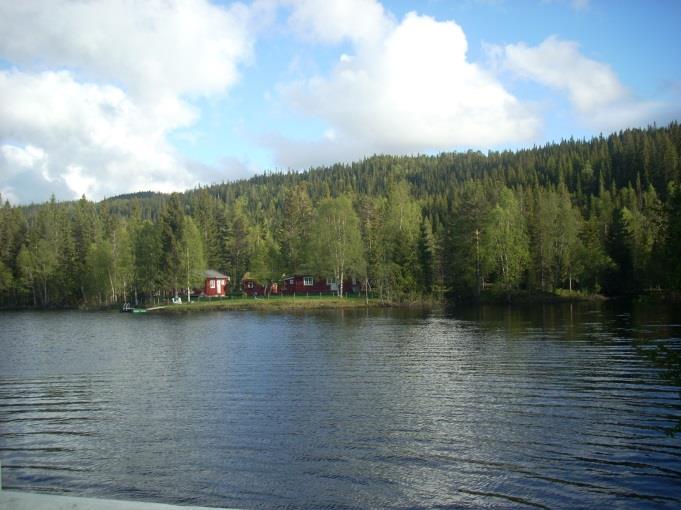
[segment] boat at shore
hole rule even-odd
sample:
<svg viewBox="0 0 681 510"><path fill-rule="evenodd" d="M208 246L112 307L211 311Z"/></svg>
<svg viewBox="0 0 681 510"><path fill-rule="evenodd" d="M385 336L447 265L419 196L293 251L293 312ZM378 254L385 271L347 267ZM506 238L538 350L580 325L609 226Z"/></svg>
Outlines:
<svg viewBox="0 0 681 510"><path fill-rule="evenodd" d="M131 306L130 303L124 303L124 304L120 311L123 313L146 313L148 309L144 308L139 308Z"/></svg>

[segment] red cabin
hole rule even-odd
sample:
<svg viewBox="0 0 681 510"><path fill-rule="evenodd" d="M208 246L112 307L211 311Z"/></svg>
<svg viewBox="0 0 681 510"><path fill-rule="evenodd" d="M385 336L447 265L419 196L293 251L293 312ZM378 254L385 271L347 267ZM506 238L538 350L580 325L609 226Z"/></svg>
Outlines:
<svg viewBox="0 0 681 510"><path fill-rule="evenodd" d="M248 272L243 275L241 284L242 292L251 297L256 296L260 296L274 294L279 294L279 288L277 283L273 282L266 285L263 285L253 278L251 274Z"/></svg>
<svg viewBox="0 0 681 510"><path fill-rule="evenodd" d="M292 276L284 277L281 292L283 294L320 294L337 294L339 291L339 284L331 279L308 275L296 275ZM343 285L343 293L356 293L360 291L360 287L356 279L344 280Z"/></svg>
<svg viewBox="0 0 681 510"><path fill-rule="evenodd" d="M203 294L207 296L224 296L229 293L230 277L214 270L207 270L204 274L205 278Z"/></svg>

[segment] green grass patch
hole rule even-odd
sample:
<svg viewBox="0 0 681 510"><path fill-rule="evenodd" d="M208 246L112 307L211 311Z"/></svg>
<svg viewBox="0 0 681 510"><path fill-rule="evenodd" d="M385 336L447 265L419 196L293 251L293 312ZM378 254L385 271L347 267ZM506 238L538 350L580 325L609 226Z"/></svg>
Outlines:
<svg viewBox="0 0 681 510"><path fill-rule="evenodd" d="M279 310L302 309L327 309L372 307L383 306L378 299L369 298L368 305L364 297L354 296L339 297L326 295L310 295L308 296L277 296L253 298L249 297L201 299L190 303L184 303L176 305L171 304L150 313L188 313L202 311L229 310Z"/></svg>

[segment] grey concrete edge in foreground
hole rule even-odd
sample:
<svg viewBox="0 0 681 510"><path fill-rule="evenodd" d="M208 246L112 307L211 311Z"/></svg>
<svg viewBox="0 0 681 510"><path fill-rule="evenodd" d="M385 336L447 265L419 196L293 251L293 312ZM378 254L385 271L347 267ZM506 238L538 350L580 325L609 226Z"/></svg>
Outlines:
<svg viewBox="0 0 681 510"><path fill-rule="evenodd" d="M0 510L7 510L221 510L215 508L192 506L183 506L155 503L73 497L44 494L39 494L9 490L0 490Z"/></svg>
<svg viewBox="0 0 681 510"><path fill-rule="evenodd" d="M2 489L2 467L0 463L0 510L227 510L209 507L183 506L155 503L75 497L45 494L40 494Z"/></svg>

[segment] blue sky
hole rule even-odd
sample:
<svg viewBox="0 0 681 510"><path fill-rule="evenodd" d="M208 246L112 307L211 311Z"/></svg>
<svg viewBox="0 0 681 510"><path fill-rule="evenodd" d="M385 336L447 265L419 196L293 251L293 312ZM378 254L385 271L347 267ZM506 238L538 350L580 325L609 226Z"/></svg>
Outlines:
<svg viewBox="0 0 681 510"><path fill-rule="evenodd" d="M83 194L93 199L140 190L170 191L245 177L268 170L293 169L360 159L375 153L414 154L454 150L518 148L574 136L580 138L653 123L663 124L681 118L681 30L681 1L520 0L402 1L352 0L258 0L242 3L202 0L95 1L89 2L27 0L0 4L0 124L0 194L15 203L75 198Z"/></svg>

